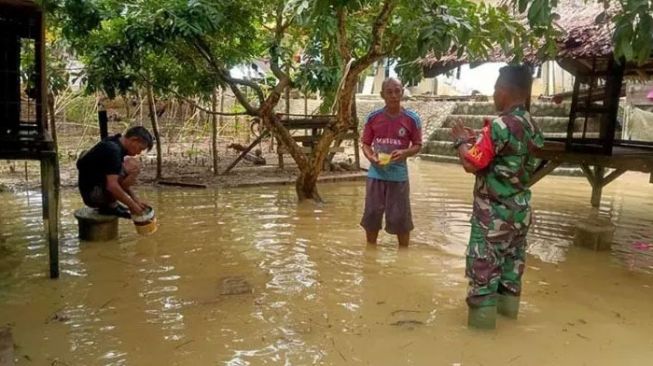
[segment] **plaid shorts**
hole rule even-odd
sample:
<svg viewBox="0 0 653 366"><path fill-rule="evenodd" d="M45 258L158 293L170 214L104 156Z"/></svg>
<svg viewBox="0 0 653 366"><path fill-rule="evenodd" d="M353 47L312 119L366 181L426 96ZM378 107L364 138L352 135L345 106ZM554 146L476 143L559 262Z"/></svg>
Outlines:
<svg viewBox="0 0 653 366"><path fill-rule="evenodd" d="M410 232L413 228L412 216L410 202L409 185L408 181L399 182L378 180L371 178L367 178L366 189L365 210L360 225L367 231L380 231L382 227L382 221L385 213L385 229L388 234L402 234Z"/></svg>

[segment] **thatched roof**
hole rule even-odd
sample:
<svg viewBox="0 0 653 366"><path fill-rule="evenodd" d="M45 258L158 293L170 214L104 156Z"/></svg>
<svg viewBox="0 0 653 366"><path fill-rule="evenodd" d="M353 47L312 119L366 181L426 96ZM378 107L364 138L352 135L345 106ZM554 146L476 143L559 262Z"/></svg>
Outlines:
<svg viewBox="0 0 653 366"><path fill-rule="evenodd" d="M608 17L599 16L605 10L601 4L572 1L561 1L555 12L561 16L556 25L563 34L557 39L558 51L555 59L581 59L597 57L601 58L610 56L612 52L612 37L613 29ZM497 47L486 59L471 59L467 53L458 58L455 51L441 57L429 56L420 61L426 76L434 76L448 71L464 64L470 64L490 62L509 62L513 58L511 54L506 53ZM532 49L527 51L523 61L536 66L552 58L549 56L540 56L536 50Z"/></svg>
<svg viewBox="0 0 653 366"><path fill-rule="evenodd" d="M604 13L604 9L602 4L592 3L588 3L580 5L573 5L569 4L564 6L558 10L561 17L559 21L557 22L564 34L557 40L558 46L558 53L557 58L583 58L604 57L611 56L613 50L612 43L612 35L614 31L613 23L609 20L616 10L615 5Z"/></svg>

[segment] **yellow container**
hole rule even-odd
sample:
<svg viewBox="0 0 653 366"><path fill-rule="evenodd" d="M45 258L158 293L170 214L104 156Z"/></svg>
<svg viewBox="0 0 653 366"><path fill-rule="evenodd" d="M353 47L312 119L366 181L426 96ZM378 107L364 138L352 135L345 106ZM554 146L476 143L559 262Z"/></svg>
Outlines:
<svg viewBox="0 0 653 366"><path fill-rule="evenodd" d="M132 217L137 233L141 235L150 235L156 232L158 228L157 221L156 217L152 208L148 208L145 213L141 216Z"/></svg>
<svg viewBox="0 0 653 366"><path fill-rule="evenodd" d="M156 218L153 218L153 219L149 221L144 223L138 222L134 222L136 229L137 233L141 235L150 235L156 232L158 228L157 222Z"/></svg>
<svg viewBox="0 0 653 366"><path fill-rule="evenodd" d="M386 153L378 153L378 157L379 165L386 165L390 163L391 155Z"/></svg>

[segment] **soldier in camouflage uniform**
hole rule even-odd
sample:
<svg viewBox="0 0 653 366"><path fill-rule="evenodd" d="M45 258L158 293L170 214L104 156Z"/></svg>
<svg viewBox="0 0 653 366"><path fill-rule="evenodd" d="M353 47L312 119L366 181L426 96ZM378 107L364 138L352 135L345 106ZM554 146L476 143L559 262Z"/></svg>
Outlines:
<svg viewBox="0 0 653 366"><path fill-rule="evenodd" d="M452 136L465 170L476 175L473 210L471 222L471 233L466 254L466 276L471 280L467 300L469 308L469 326L481 328L494 328L497 310L500 314L513 318L517 318L521 288L521 278L524 270L526 251L526 235L531 223L530 192L528 184L538 162L532 153L543 146L543 136L524 107L531 89L532 78L529 68L515 65L502 68L495 86L494 103L501 116L487 122L478 135L460 123L452 128Z"/></svg>

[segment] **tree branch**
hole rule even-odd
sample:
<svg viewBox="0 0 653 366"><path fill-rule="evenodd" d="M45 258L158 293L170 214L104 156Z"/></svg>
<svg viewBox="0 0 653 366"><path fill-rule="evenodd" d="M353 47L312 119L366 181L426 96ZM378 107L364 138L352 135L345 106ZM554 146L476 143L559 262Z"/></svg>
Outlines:
<svg viewBox="0 0 653 366"><path fill-rule="evenodd" d="M374 22L371 34L372 36L372 40L369 48L366 54L360 58L352 65L352 69L358 69L358 66L363 66L366 68L381 57L383 56L382 44L383 36L389 20L390 16L397 4L397 0L384 0L382 7Z"/></svg>
<svg viewBox="0 0 653 366"><path fill-rule="evenodd" d="M247 98L237 86L240 85L251 87L255 92L259 101L259 107L264 101L265 97L259 85L252 81L234 78L231 77L229 72L213 55L207 43L202 38L197 37L193 43L193 46L208 63L211 68L215 71L219 80L227 84L230 88L239 102L245 109L247 113L253 116L259 116L259 110L253 106Z"/></svg>
<svg viewBox="0 0 653 366"><path fill-rule="evenodd" d="M186 97L180 93L173 89L168 87L157 85L150 79L143 74L139 74L139 76L148 87L156 87L157 89L161 89L173 94L176 97L191 105L195 108L201 110L210 115L234 116L247 115L251 114L247 112L239 112L229 113L213 111L198 104L193 100Z"/></svg>
<svg viewBox="0 0 653 366"><path fill-rule="evenodd" d="M283 22L283 16L284 2L280 1L277 5L276 12L276 23L275 27L274 40L270 48L270 68L276 78L280 81L283 79L289 79L289 75L286 74L281 68L279 62L279 58L280 58L278 50L284 37L284 33L287 28L290 24L291 20L289 20L285 25Z"/></svg>
<svg viewBox="0 0 653 366"><path fill-rule="evenodd" d="M343 6L337 9L337 23L338 25L337 40L339 51L341 57L346 63L352 57L347 34L346 28L347 8Z"/></svg>

